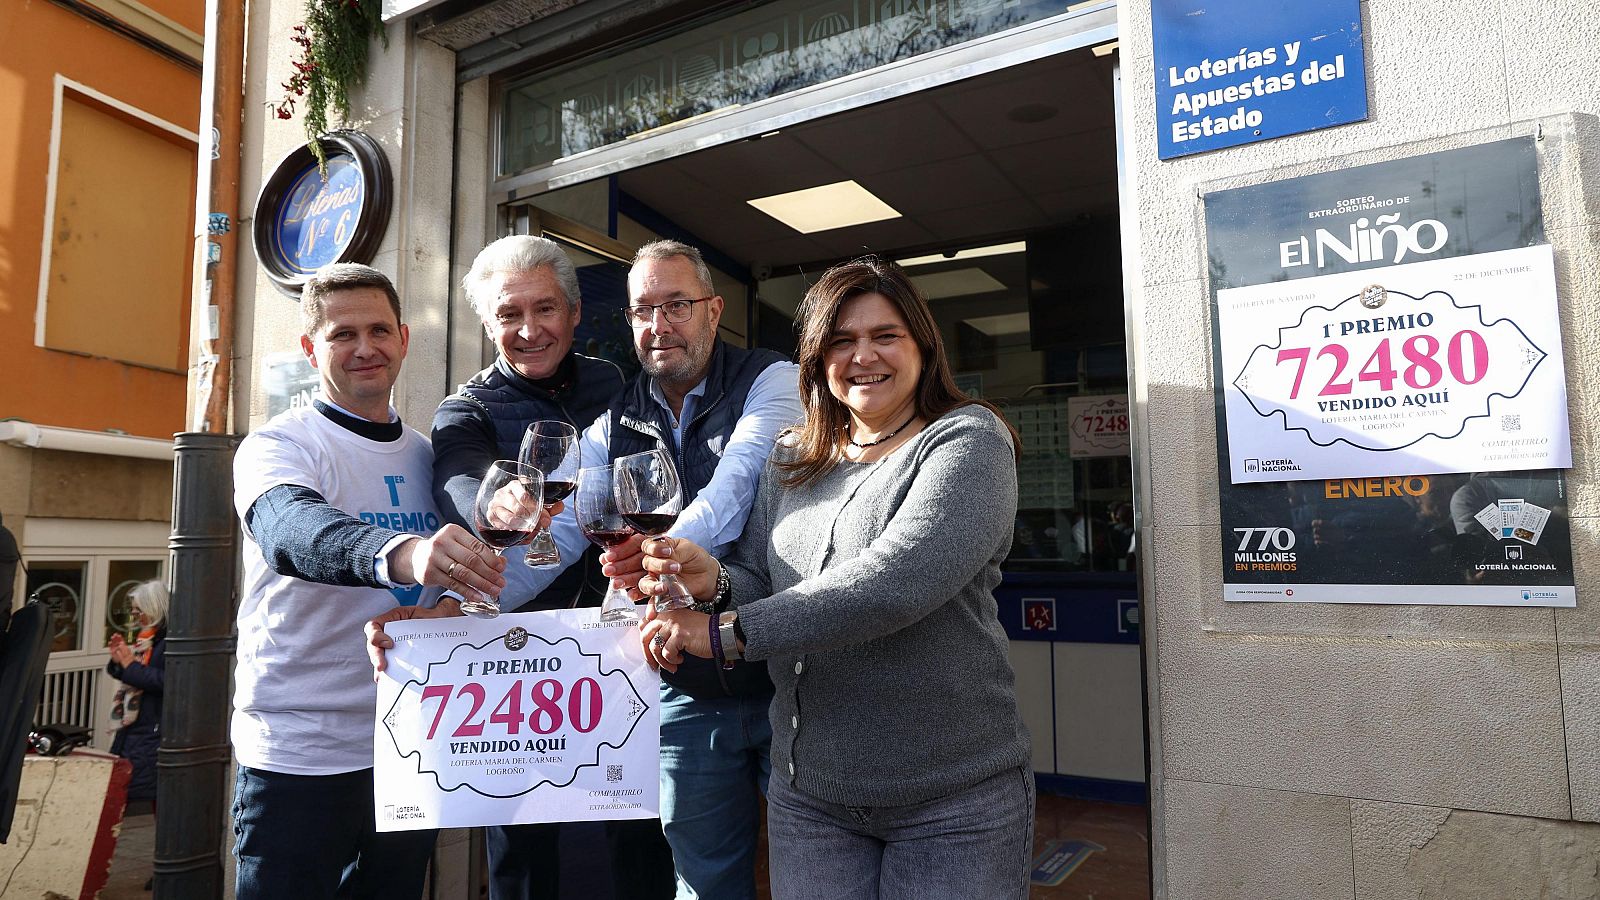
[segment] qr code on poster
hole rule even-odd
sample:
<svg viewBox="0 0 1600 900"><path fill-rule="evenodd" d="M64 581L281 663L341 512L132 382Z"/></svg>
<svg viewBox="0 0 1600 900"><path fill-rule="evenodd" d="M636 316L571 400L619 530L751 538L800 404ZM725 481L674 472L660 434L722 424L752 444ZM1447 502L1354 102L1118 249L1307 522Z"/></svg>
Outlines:
<svg viewBox="0 0 1600 900"><path fill-rule="evenodd" d="M606 777L608 782L616 783L623 781L623 766L619 764L607 765Z"/></svg>
<svg viewBox="0 0 1600 900"><path fill-rule="evenodd" d="M1508 432L1521 430L1521 416L1508 414L1501 417L1501 424L1502 430Z"/></svg>

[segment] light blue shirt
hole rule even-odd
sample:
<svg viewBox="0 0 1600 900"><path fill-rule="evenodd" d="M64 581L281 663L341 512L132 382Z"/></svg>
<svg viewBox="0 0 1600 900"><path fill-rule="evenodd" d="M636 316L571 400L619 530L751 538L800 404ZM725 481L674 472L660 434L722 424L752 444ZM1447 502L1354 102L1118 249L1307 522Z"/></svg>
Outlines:
<svg viewBox="0 0 1600 900"><path fill-rule="evenodd" d="M782 429L800 424L804 415L798 391L798 365L782 361L765 368L752 383L742 414L727 442L712 479L684 509L669 534L690 540L720 558L742 532L756 494L760 475ZM507 586L501 596L502 608L512 609L536 597L572 562L579 560L588 544L578 527L570 497L566 509L552 520L551 530L564 564L532 570L522 563L525 547L507 551ZM608 464L611 417L609 409L584 431L580 440L580 466ZM650 381L650 396L664 409L673 425L673 442L680 446L683 426L692 419L706 389L703 380L686 394L681 416L675 416L655 381Z"/></svg>

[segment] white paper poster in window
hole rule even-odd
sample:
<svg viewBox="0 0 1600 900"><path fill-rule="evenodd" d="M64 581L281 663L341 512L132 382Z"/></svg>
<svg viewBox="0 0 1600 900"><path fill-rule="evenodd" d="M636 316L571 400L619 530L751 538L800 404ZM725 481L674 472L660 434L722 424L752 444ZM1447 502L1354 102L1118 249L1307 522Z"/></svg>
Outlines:
<svg viewBox="0 0 1600 900"><path fill-rule="evenodd" d="M1571 463L1565 383L1552 251L1548 244L1218 290L1217 305L1231 481L1235 483L1480 471L1567 468ZM1411 260L1407 247L1436 248L1449 238L1445 223L1425 219L1397 239L1353 228L1350 237L1367 253L1389 253L1396 260ZM1287 242L1280 250L1292 258L1320 252L1316 243Z"/></svg>
<svg viewBox="0 0 1600 900"><path fill-rule="evenodd" d="M1130 451L1128 402L1125 395L1071 397L1067 402L1069 447L1071 459L1102 456L1127 456Z"/></svg>

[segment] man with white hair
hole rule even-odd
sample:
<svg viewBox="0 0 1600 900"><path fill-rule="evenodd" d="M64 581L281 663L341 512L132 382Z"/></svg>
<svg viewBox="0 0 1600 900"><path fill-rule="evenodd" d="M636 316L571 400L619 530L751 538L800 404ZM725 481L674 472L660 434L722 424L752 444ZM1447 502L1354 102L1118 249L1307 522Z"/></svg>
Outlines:
<svg viewBox="0 0 1600 900"><path fill-rule="evenodd" d="M573 352L574 334L582 316L577 272L561 246L546 238L520 235L496 239L479 253L463 283L465 294L497 352L495 361L448 396L436 412L431 439L434 447L434 496L446 518L471 529L474 503L482 476L496 459L516 459L526 427L538 420L564 420L581 432L600 414L623 383L622 371L613 363ZM581 595L593 565L570 565L553 583L543 578L537 586L517 557L525 551L519 548L509 551L508 584L499 601L503 611L528 611L586 605Z"/></svg>
<svg viewBox="0 0 1600 900"><path fill-rule="evenodd" d="M526 427L538 420L564 420L582 433L623 386L622 371L613 363L573 352L574 332L581 319L581 296L575 268L559 244L544 238L521 235L502 238L482 249L462 285L497 353L496 360L442 402L433 421L434 497L446 520L471 528L474 503L481 477L495 459L516 459ZM492 900L554 900L559 894L559 824L529 824L487 828ZM594 548L564 548L563 557L571 563L552 582L549 570L537 573L521 563L522 547L508 551L507 586L499 598L504 611L530 611L596 605L605 588ZM617 900L656 900L673 896L673 868L658 819L607 823ZM604 459L584 460L584 464L604 464Z"/></svg>

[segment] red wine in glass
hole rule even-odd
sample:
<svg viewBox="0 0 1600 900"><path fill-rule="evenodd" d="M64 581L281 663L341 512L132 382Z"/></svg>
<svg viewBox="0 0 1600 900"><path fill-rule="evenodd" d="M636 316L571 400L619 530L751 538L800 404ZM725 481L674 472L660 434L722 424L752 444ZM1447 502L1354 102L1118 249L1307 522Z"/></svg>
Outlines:
<svg viewBox="0 0 1600 900"><path fill-rule="evenodd" d="M543 501L547 507L557 502L566 500L576 488L576 482L572 480L545 480L543 487Z"/></svg>
<svg viewBox="0 0 1600 900"><path fill-rule="evenodd" d="M662 535L675 524L684 504L680 478L670 453L662 448L621 457L614 461L616 500L623 518L642 534ZM669 610L690 607L694 602L693 596L676 576L665 573L658 580L664 591L653 599L658 610Z"/></svg>
<svg viewBox="0 0 1600 900"><path fill-rule="evenodd" d="M583 468L578 471L572 505L580 530L588 540L607 549L625 542L634 535L618 508L613 482L614 469L610 464ZM638 613L627 592L611 584L601 604L600 621L638 621Z"/></svg>
<svg viewBox="0 0 1600 900"><path fill-rule="evenodd" d="M491 528L480 528L478 532L483 541L498 550L503 550L529 542L533 536L533 531L522 530Z"/></svg>
<svg viewBox="0 0 1600 900"><path fill-rule="evenodd" d="M586 538L604 548L609 548L625 542L635 533L632 529L625 527L618 527L614 524L599 520L581 524L580 529Z"/></svg>
<svg viewBox="0 0 1600 900"><path fill-rule="evenodd" d="M519 461L539 471L543 477L543 502L547 507L566 498L573 491L580 466L580 443L577 431L570 423L559 420L540 420L529 424L519 448ZM545 530L531 536L524 560L529 567L559 565L563 560L552 536Z"/></svg>
<svg viewBox="0 0 1600 900"><path fill-rule="evenodd" d="M625 513L622 518L639 533L654 536L666 533L677 522L677 514L655 513Z"/></svg>
<svg viewBox="0 0 1600 900"><path fill-rule="evenodd" d="M481 479L474 506L473 528L484 543L496 549L497 553L531 540L538 528L542 510L543 476L539 470L514 460L498 460L491 465ZM474 616L491 618L499 614L498 598L467 591L461 603L461 611Z"/></svg>

